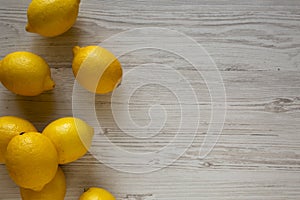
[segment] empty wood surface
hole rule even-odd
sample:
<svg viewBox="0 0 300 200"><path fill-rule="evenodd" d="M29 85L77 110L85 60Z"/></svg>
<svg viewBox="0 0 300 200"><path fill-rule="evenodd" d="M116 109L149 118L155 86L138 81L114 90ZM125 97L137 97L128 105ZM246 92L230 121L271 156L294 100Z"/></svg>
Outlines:
<svg viewBox="0 0 300 200"><path fill-rule="evenodd" d="M143 64L152 63L169 65L188 80L198 99L197 103L190 99L190 104L199 104L200 113L199 126L195 139L182 156L165 168L163 164L174 159L175 155L169 154L159 160L154 160L152 164L158 168L155 172L143 173L129 173L124 170L139 166L139 159L134 163L126 157L112 154L108 144L96 138L93 145L101 150L101 155L115 157L107 159L110 163L102 162L91 152L76 162L63 166L68 184L66 199L78 199L84 188L92 186L104 187L109 190L120 200L183 200L202 199L221 200L228 199L237 200L252 199L273 200L300 199L300 7L300 1L296 0L281 1L277 0L267 0L239 1L227 0L218 1L198 0L133 1L127 0L110 1L94 0L82 0L78 19L73 28L66 33L56 38L45 38L25 31L26 12L30 0L1 0L0 15L0 58L13 51L31 51L43 57L50 65L53 78L57 84L54 90L35 97L23 97L15 95L0 86L0 115L13 115L23 117L34 123L40 131L50 122L56 118L73 115L72 107L74 79L71 67L73 46L101 45L102 42L119 33L136 28L157 27L175 30L192 38L204 47L216 64L222 77L226 91L227 103L227 114L222 132L216 145L207 157L199 158L199 150L204 140L211 115L210 95L205 81L188 62L179 56L155 49L145 49L131 52L119 57L125 72ZM180 121L180 107L175 94L158 84L153 83L139 88L128 101L117 99L119 105L128 105L133 120L142 126L146 125L150 120L148 111L152 105L161 104L168 115L164 128L155 136L142 139L125 134L118 126L114 119L111 108L111 95L97 95L94 102L97 116L102 128L102 132L115 146L130 152L155 152L170 143L176 134L176 128ZM20 199L18 187L10 180L4 166L0 164L0 199L7 200ZM187 129L181 132L183 139L175 144L178 149L185 148L192 133ZM151 71L131 82L124 77L125 83L119 87L132 88L135 80L142 83ZM206 75L212 78L216 75L216 70L207 65L202 68ZM181 94L187 94L180 81L170 79ZM87 103L78 101L75 108L84 111ZM128 39L124 46L136 45L134 37ZM136 136L145 134L132 129L130 133ZM110 45L109 50L115 52L120 46ZM175 41L173 45L184 46L180 41ZM217 101L222 102L222 95L217 95ZM191 55L197 56L197 52L186 52ZM165 42L158 36L155 41Z"/></svg>

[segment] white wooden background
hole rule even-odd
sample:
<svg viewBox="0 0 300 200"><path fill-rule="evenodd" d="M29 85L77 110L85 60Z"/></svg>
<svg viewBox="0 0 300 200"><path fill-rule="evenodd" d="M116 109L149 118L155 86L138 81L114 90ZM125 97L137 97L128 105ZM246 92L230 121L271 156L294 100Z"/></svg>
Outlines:
<svg viewBox="0 0 300 200"><path fill-rule="evenodd" d="M53 77L57 84L56 89L36 97L26 97L16 96L0 85L0 115L14 115L26 118L33 122L40 131L51 121L57 118L72 115L72 92L74 81L71 69L72 53L71 49L75 45L96 45L113 35L132 28L153 27L161 27L176 30L189 36L204 46L217 65L223 78L227 97L227 115L223 131L213 151L204 160L197 157L210 118L208 92L201 77L197 77L188 64L177 57L153 50L133 52L120 58L125 70L131 69L136 65L155 61L173 66L189 78L202 104L201 118L199 132L194 142L182 156L170 166L151 173L134 174L112 169L89 154L76 162L63 166L67 177L68 189L66 199L77 199L84 187L99 186L108 189L120 200L176 200L209 199L216 200L232 199L236 200L253 199L271 200L300 199L300 14L300 1L296 0L281 1L277 0L224 0L220 1L196 0L164 0L140 1L120 0L116 1L82 0L79 17L75 26L64 35L49 39L25 32L26 10L30 0L1 0L0 15L0 58L13 51L27 50L38 54L45 58L51 67ZM130 104L133 119L142 124L149 122L148 107L156 103L164 104L169 115L165 131L150 139L140 140L128 136L119 130L112 117L110 109L110 95L96 96L97 115L106 135L115 145L132 152L153 151L162 147L171 141L174 136L173 128L178 122L178 110L173 108L176 104L176 99L171 92L157 85L149 85L139 89L132 97ZM3 165L0 165L0 199L7 200L20 199L18 188L9 178ZM126 157L118 157L113 164L126 165ZM184 145L185 139L178 146Z"/></svg>

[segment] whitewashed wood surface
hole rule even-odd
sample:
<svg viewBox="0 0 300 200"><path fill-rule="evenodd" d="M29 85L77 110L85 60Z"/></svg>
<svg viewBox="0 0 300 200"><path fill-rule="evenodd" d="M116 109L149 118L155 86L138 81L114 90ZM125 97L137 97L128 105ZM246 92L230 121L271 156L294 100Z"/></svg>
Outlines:
<svg viewBox="0 0 300 200"><path fill-rule="evenodd" d="M119 58L125 71L146 63L156 63L169 65L188 78L201 104L199 127L198 133L193 143L185 153L171 165L150 173L129 173L109 167L118 165L121 169L139 164L138 160L134 163L128 162L127 157L117 156L109 163L103 163L90 153L74 163L63 166L67 179L68 186L66 200L78 199L83 189L92 186L104 187L112 192L120 200L182 200L203 199L219 200L230 199L239 200L250 199L273 200L300 199L300 17L300 0L255 0L251 1L237 0L208 1L194 0L137 1L123 0L116 1L82 0L78 20L74 27L64 35L54 38L44 38L37 35L25 32L26 10L30 0L0 0L0 58L11 52L24 50L36 53L43 57L51 67L53 77L57 84L56 88L37 97L26 97L16 96L0 85L0 115L14 115L26 118L33 122L40 131L51 121L57 118L72 115L72 96L74 81L71 68L73 46L97 45L114 35L133 28L160 27L178 31L192 38L205 48L220 70L226 90L227 102L227 114L223 130L215 147L206 158L201 159L197 156L205 135L210 117L209 93L204 81L186 61L171 54L153 49L147 49L129 53ZM132 119L142 126L149 123L148 109L151 105L158 104L164 106L168 116L164 129L154 137L146 139L130 137L120 130L115 122L111 112L111 95L96 96L95 101L97 115L105 134L113 144L125 150L135 152L153 152L172 142L180 115L174 94L161 86L154 84L139 88L128 102L120 100L119 104L129 104ZM20 199L18 188L9 178L3 165L0 165L0 199L7 200ZM154 166L174 158L171 154L159 160L154 161ZM186 88L181 88L180 82L175 82L176 86L184 94ZM128 38L128 46L135 45L134 38ZM208 67L203 69L214 76L215 71ZM177 144L179 150L187 141L183 140ZM107 145L97 139L93 145ZM181 133L188 138L190 133L188 129ZM108 147L102 154L110 156ZM85 110L84 104L79 104L79 109ZM179 41L172 45L185 46ZM196 56L198 52L187 52ZM117 50L111 45L110 51ZM134 135L140 134L132 129Z"/></svg>

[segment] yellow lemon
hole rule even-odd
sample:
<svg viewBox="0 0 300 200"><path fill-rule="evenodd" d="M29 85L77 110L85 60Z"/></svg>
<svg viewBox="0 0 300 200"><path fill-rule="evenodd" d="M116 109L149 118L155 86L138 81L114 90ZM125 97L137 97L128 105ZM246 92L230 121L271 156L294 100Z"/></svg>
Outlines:
<svg viewBox="0 0 300 200"><path fill-rule="evenodd" d="M0 80L5 87L9 90L17 94L25 96L35 96L40 94L44 91L50 90L54 88L55 84L53 80L51 79L51 75L49 67L45 60L40 57L39 56L29 52L15 52L7 55L4 59L0 61Z"/></svg>
<svg viewBox="0 0 300 200"><path fill-rule="evenodd" d="M78 15L80 0L32 0L28 8L27 13L28 22L26 26L26 31L36 33L46 37L53 37L62 34L71 28L76 21Z"/></svg>
<svg viewBox="0 0 300 200"><path fill-rule="evenodd" d="M58 157L57 152L53 144L50 139L43 135L37 132L26 132L26 133L13 137L9 143L7 147L7 151L5 157L5 164L10 176L15 183L21 187L38 191L42 190L43 187L53 179L56 173L58 165Z"/></svg>
<svg viewBox="0 0 300 200"><path fill-rule="evenodd" d="M18 117L10 116L2 116L4 117L0 117L0 163L5 163L4 156L6 153L6 149L8 144L13 137L23 132L29 132L36 131L36 128L28 121L24 119Z"/></svg>
<svg viewBox="0 0 300 200"><path fill-rule="evenodd" d="M104 48L97 46L89 46L81 48L76 45L73 50L74 57L72 67L74 75L81 86L93 93L101 94L108 93L114 90L118 85L121 81L122 77L122 68L120 63L116 57L110 52Z"/></svg>
<svg viewBox="0 0 300 200"><path fill-rule="evenodd" d="M71 117L61 118L56 120L51 123L44 129L42 133L50 139L54 144L58 152L59 160L59 164L64 164L69 163L78 159L84 155L88 150L90 148L94 132L93 128L89 126L86 122L80 119Z"/></svg>
<svg viewBox="0 0 300 200"><path fill-rule="evenodd" d="M91 188L90 188L81 195L79 200L115 200L115 198L111 193L104 189L100 188L93 187Z"/></svg>
<svg viewBox="0 0 300 200"><path fill-rule="evenodd" d="M63 171L59 166L56 174L54 178L47 184L44 187L41 191L34 191L29 189L21 188L20 189L22 200L64 200L64 199L66 192L66 181L65 176Z"/></svg>

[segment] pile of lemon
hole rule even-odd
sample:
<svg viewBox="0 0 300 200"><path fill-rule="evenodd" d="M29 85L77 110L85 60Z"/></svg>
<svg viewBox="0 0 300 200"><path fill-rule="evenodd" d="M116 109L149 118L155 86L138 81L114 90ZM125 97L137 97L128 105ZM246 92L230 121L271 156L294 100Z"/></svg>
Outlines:
<svg viewBox="0 0 300 200"><path fill-rule="evenodd" d="M0 163L5 164L8 172L13 181L20 187L21 196L23 200L63 200L66 193L66 182L64 174L59 165L66 164L75 161L87 153L91 145L94 132L93 128L86 122L80 119L72 117L67 117L58 119L48 124L40 134L32 123L26 120L18 117L10 116L4 116L0 118ZM0 81L7 89L16 94L26 96L36 96L55 87L55 83L51 76L51 71L46 61L39 56L30 52L20 51L11 53L4 57L0 62ZM89 91L98 94L104 94L112 91L120 84L122 77L122 68L120 63L116 57L109 51L99 46L87 46L81 48L76 45L73 49L74 58L72 64L73 74L80 85ZM46 37L54 37L62 34L69 30L76 21L78 15L80 0L32 0L28 8L27 13L28 22L26 26L26 31L36 33ZM94 187L87 190L81 195L80 200L91 200L95 199L108 200L116 199L106 190Z"/></svg>
<svg viewBox="0 0 300 200"><path fill-rule="evenodd" d="M58 164L66 164L75 161L85 155L91 145L94 132L93 128L89 126L86 122L80 119L72 117L67 117L58 119L48 124L41 134L36 129L33 124L26 120L18 117L10 116L2 116L0 120L0 163L4 163L12 180L20 187L20 192L23 200L63 200L66 193L66 183L64 173ZM114 198L110 193L102 189L91 188L82 195L81 200L93 199L88 195L99 195L105 200L113 200Z"/></svg>

